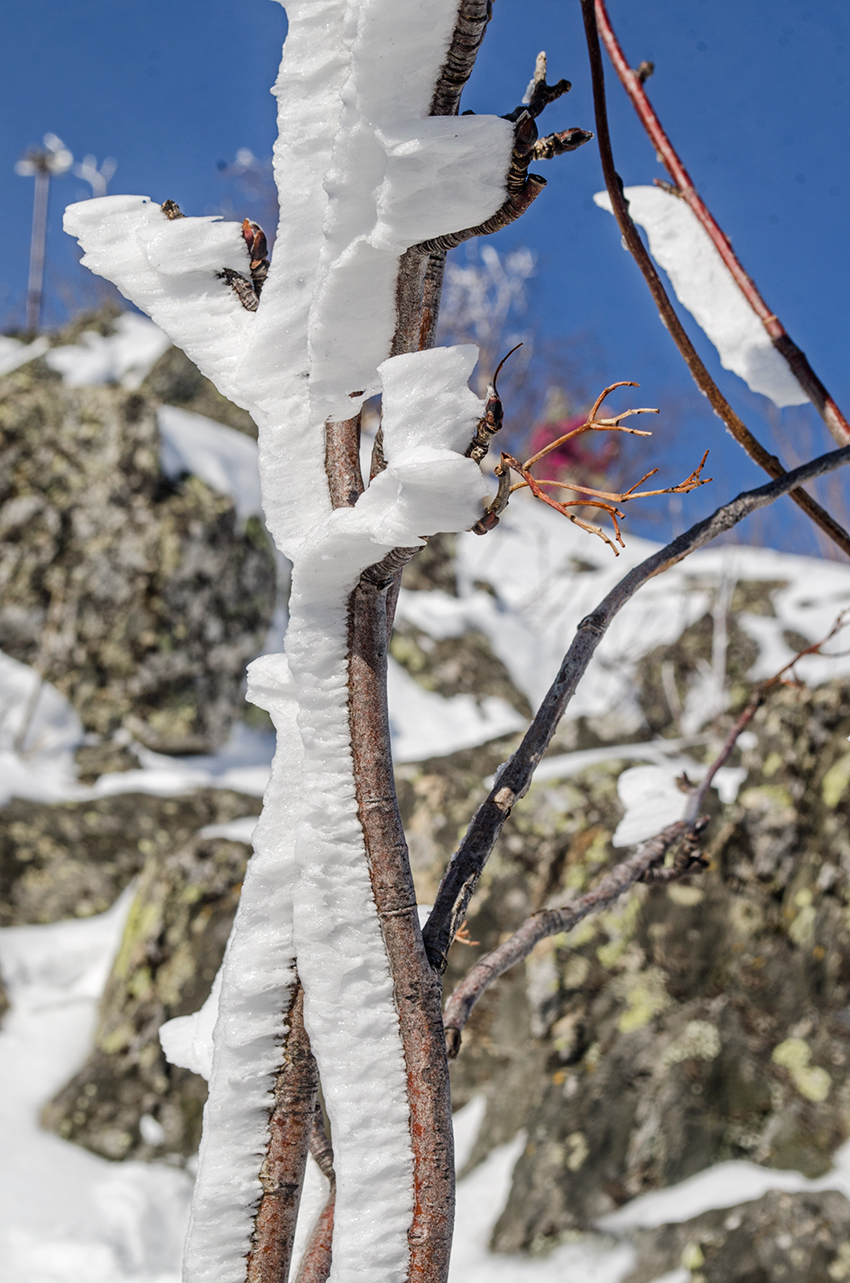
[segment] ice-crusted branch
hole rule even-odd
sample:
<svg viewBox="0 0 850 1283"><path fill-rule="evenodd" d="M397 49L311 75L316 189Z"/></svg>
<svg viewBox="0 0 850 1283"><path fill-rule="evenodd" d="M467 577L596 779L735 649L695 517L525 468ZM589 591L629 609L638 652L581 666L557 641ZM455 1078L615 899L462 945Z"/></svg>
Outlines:
<svg viewBox="0 0 850 1283"><path fill-rule="evenodd" d="M678 821L642 844L633 856L617 865L593 889L564 906L543 909L532 915L504 942L474 965L455 989L446 1004L444 1019L448 1055L455 1059L460 1049L462 1032L474 1007L492 983L509 969L527 957L537 943L544 938L572 930L583 919L607 908L639 881L644 880L654 867L661 864L671 847L681 845L684 849L679 857L678 878L701 867L696 851L696 841L687 833L684 821Z"/></svg>
<svg viewBox="0 0 850 1283"><path fill-rule="evenodd" d="M708 399L714 411L754 461L771 477L780 478L785 472L778 458L770 454L751 432L725 399L703 363L682 325L632 219L614 161L608 123L603 64L593 0L581 0L592 78L597 137L607 192L625 243L640 268L663 322L670 333L699 389ZM807 493L799 489L790 493L794 501L842 551L850 555L850 534Z"/></svg>
<svg viewBox="0 0 850 1283"><path fill-rule="evenodd" d="M739 260L730 241L699 194L690 176L663 127L644 87L646 76L630 66L613 29L604 0L594 0L598 28L614 67L658 155L665 165L675 185L676 194L685 201L705 230L730 275L794 377L815 406L838 445L850 443L850 424L811 366L806 356L793 341L777 316L763 299L756 285Z"/></svg>
<svg viewBox="0 0 850 1283"><path fill-rule="evenodd" d="M468 906L493 847L515 803L528 791L536 768L612 619L647 580L663 572L735 525L749 515L799 486L850 462L850 446L822 456L753 491L744 492L632 569L579 625L557 675L516 752L498 772L489 794L478 810L444 874L423 934L431 965L442 973L447 963L448 950L467 913Z"/></svg>

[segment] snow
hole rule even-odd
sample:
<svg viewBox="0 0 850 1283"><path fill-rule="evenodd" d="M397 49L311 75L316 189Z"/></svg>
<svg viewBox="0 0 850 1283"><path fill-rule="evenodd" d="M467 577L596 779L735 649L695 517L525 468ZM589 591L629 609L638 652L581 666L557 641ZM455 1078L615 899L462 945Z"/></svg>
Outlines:
<svg viewBox="0 0 850 1283"><path fill-rule="evenodd" d="M70 704L55 687L41 679L34 669L0 652L0 806L14 796L57 801L73 789L77 777L72 753L84 737L80 720Z"/></svg>
<svg viewBox="0 0 850 1283"><path fill-rule="evenodd" d="M636 845L655 835L668 825L684 818L689 798L688 792L679 787L676 781L685 771L692 783L698 783L705 775L707 766L701 766L686 758L680 758L662 765L647 765L626 769L618 778L618 795L625 809L625 813L612 837L612 843L616 848ZM716 772L712 785L718 792L721 802L727 805L735 801L740 786L748 774L744 767L722 767Z"/></svg>
<svg viewBox="0 0 850 1283"><path fill-rule="evenodd" d="M767 396L779 407L803 404L809 399L776 349L766 330L724 264L720 254L686 201L652 185L624 188L632 219L646 230L652 256L668 274L679 302L689 311L717 349L723 367L739 375L753 391ZM597 206L612 213L609 193L600 191L593 198Z"/></svg>
<svg viewBox="0 0 850 1283"><path fill-rule="evenodd" d="M471 695L462 694L446 698L424 689L391 657L388 666L388 689L390 705L390 723L394 760L400 763L438 757L525 729L526 721L513 707L500 697L490 696L478 699Z"/></svg>
<svg viewBox="0 0 850 1283"><path fill-rule="evenodd" d="M212 488L231 497L240 520L244 522L248 517L262 513L256 442L245 434L200 415L172 406L161 406L156 413L162 442L161 461L163 472L172 479L179 479L185 472L195 475Z"/></svg>
<svg viewBox="0 0 850 1283"><path fill-rule="evenodd" d="M4 1139L0 1184L0 1275L14 1283L25 1278L28 1283L178 1283L182 1239L191 1188L191 1176L165 1163L108 1162L40 1130L37 1121L40 1108L84 1060L91 1042L100 992L120 938L133 893L131 887L107 914L70 922L0 930L0 965L13 1003L0 1031L0 1118ZM632 1228L649 1228L757 1199L771 1189L803 1192L834 1188L850 1196L850 1144L838 1151L832 1172L817 1180L743 1161L723 1162L673 1187L643 1195L599 1221L604 1236L586 1235L543 1258L491 1255L487 1249L490 1233L509 1193L512 1170L525 1142L522 1135L494 1152L459 1183L456 1236L449 1283L621 1283L635 1259L630 1245L618 1239ZM477 1097L454 1116L458 1170L463 1169L485 1117L484 1097ZM296 1259L325 1194L325 1181L310 1162L296 1241Z"/></svg>
<svg viewBox="0 0 850 1283"><path fill-rule="evenodd" d="M0 966L12 1003L0 1029L0 1119L4 1159L0 1172L0 1275L11 1283L26 1279L28 1283L178 1283L180 1254L192 1185L189 1175L164 1164L112 1163L42 1131L37 1123L40 1108L83 1062L91 1045L102 988L120 939L133 892L131 887L107 913L91 919L34 927L16 927L0 930Z"/></svg>
<svg viewBox="0 0 850 1283"><path fill-rule="evenodd" d="M8 336L0 336L0 376L7 374L34 359L45 354L49 348L49 341L44 335L29 343L25 343Z"/></svg>
<svg viewBox="0 0 850 1283"><path fill-rule="evenodd" d="M293 570L285 655L265 655L249 666L249 698L270 713L277 729L277 747L238 912L222 969L207 1108L186 1256L186 1283L240 1283L267 1136L268 1094L279 1064L296 957L308 1030L333 1130L337 1184L332 1283L394 1283L405 1276L413 1200L407 1083L393 985L374 899L355 797L347 701L348 597L363 570L395 546L416 547L429 533L467 530L479 515L485 486L476 465L464 455L483 405L468 388L478 349L464 345L390 357L399 257L420 240L481 222L502 204L514 129L495 117L428 118L429 100L456 22L456 0L293 0L276 93L280 131L274 161L282 214L273 260L257 311L247 312L219 274L225 268L249 274L240 225L211 218L169 219L145 196L104 197L68 207L64 224L85 249L84 263L113 281L258 425L261 486L267 525ZM530 642L510 670L533 700L546 688L578 619L623 572L623 561L577 579L552 566L529 568L528 528L562 560L574 545L524 506L520 546L512 508L499 540L460 540L464 596L477 579L492 582L505 608L471 607L507 657L501 615L514 614L513 642ZM712 594L680 575L652 585L611 629L573 715L635 706L629 683L640 654L675 638L705 611ZM394 667L392 679L405 711L394 711L399 755L451 745L516 728L519 718L503 700L427 699ZM324 468L324 422L354 416L364 397L382 392L386 467L353 507L332 510ZM507 1150L472 1177L467 1259L454 1267L467 1279L516 1278L516 1262L482 1262L494 1195L512 1163ZM204 429L168 411L162 418L167 466L230 472L244 509L246 482ZM200 1017L163 1033L174 1055L199 1065L214 1003ZM581 1277L614 1283L616 1271L600 1247ZM183 783L214 768L186 762ZM140 776L157 774L156 756L147 755ZM702 560L702 577L716 575L720 563ZM582 1254L563 1248L562 1271ZM651 548L634 540L632 561ZM437 709L446 725L434 734Z"/></svg>
<svg viewBox="0 0 850 1283"><path fill-rule="evenodd" d="M105 336L93 331L84 331L78 344L56 346L47 353L46 361L50 368L62 375L67 386L76 387L94 384L119 383L129 390L137 389L158 359L170 346L170 341L158 327L145 317L126 312L117 319L113 333Z"/></svg>
<svg viewBox="0 0 850 1283"><path fill-rule="evenodd" d="M496 531L484 538L464 533L457 538L459 598L447 605L445 593L401 594L400 615L437 638L474 626L485 632L515 683L536 707L549 687L579 623L631 568L656 551L658 544L626 534L626 547L616 562L604 546L521 493L515 496ZM740 581L783 584L773 595L775 617L739 613L735 617L760 645L759 657L748 675L754 681L770 675L793 656L782 635L792 629L813 643L828 633L840 611L850 605L850 569L844 564L739 545L703 549L651 581L615 616L566 712L566 718L603 717L615 710L622 720L633 715L635 730L642 724L632 692L638 661L657 647L674 643L685 628L710 613L720 591L727 593ZM850 674L850 656L808 656L797 666L800 678L813 685ZM488 584L494 594L492 607L482 607L476 590ZM826 649L833 653L845 648L839 638ZM700 727L691 723L692 736Z"/></svg>
<svg viewBox="0 0 850 1283"><path fill-rule="evenodd" d="M223 971L220 967L216 975L210 994L199 1011L189 1016L177 1017L165 1022L159 1029L160 1042L167 1060L173 1065L191 1070L209 1081L212 1072L213 1042L214 1029L218 1016Z"/></svg>

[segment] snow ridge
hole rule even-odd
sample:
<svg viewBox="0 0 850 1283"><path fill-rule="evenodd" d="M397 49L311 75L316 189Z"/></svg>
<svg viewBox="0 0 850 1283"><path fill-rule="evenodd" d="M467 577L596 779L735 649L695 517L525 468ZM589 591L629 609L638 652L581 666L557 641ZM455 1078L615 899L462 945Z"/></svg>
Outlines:
<svg viewBox="0 0 850 1283"><path fill-rule="evenodd" d="M721 365L740 376L752 391L768 396L777 407L803 404L809 399L781 356L774 347L768 333L731 276L714 244L686 201L654 186L637 186L624 189L631 216L647 232L652 256L668 274L677 298L692 315L719 352ZM611 201L606 191L593 197L598 206L612 213Z"/></svg>

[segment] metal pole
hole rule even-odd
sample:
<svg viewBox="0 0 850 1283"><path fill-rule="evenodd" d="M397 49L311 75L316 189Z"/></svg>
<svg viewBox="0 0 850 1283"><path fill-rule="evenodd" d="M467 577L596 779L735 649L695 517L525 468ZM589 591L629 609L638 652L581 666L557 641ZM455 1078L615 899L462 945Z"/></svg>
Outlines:
<svg viewBox="0 0 850 1283"><path fill-rule="evenodd" d="M26 312L26 332L31 335L37 334L40 326L40 317L42 304L50 172L46 165L37 167L34 177L35 182L32 231Z"/></svg>

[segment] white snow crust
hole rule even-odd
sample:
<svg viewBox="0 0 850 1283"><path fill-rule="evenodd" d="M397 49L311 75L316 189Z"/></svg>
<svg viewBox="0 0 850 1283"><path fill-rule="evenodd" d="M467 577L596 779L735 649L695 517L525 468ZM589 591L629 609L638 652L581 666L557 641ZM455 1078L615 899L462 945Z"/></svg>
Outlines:
<svg viewBox="0 0 850 1283"><path fill-rule="evenodd" d="M774 347L766 329L731 276L714 244L686 201L654 186L637 186L624 189L632 219L646 230L652 255L669 276L678 300L693 316L718 351L722 366L741 377L752 391L768 396L778 407L803 404L809 399L781 356ZM599 192L593 198L598 207L613 213L608 192Z"/></svg>
<svg viewBox="0 0 850 1283"><path fill-rule="evenodd" d="M76 780L73 752L83 739L83 732L79 717L64 696L51 684L43 681L34 669L0 651L0 806L14 796L48 800L59 800L74 788ZM22 501L13 500L7 506L7 510Z"/></svg>

